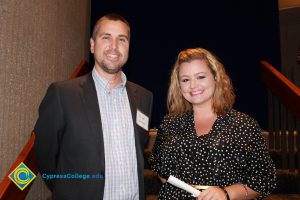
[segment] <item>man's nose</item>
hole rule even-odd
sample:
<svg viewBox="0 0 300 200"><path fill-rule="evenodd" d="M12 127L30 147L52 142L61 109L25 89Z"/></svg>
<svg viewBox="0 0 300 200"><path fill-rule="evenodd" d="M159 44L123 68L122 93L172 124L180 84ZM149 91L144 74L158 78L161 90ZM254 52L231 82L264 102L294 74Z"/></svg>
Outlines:
<svg viewBox="0 0 300 200"><path fill-rule="evenodd" d="M111 42L111 44L110 45L112 49L117 49L118 47L118 41L116 39L112 39Z"/></svg>

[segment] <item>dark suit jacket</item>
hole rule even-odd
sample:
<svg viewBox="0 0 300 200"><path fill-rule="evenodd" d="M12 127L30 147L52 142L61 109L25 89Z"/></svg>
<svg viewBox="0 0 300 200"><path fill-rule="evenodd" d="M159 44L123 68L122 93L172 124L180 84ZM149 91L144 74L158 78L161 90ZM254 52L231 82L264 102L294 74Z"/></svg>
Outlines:
<svg viewBox="0 0 300 200"><path fill-rule="evenodd" d="M39 116L34 129L36 136L34 148L38 166L41 174L52 192L53 199L66 200L80 199L97 200L103 199L105 176L105 165L103 137L99 108L96 91L92 75L88 75L75 79L57 83L51 84L39 108ZM144 167L143 152L144 147L147 140L148 132L136 124L136 113L138 109L150 118L152 109L152 101L153 97L151 92L145 89L140 86L128 81L126 87L129 99L134 125L136 152L138 168L139 192L140 199L145 199L144 188L144 180L143 171ZM66 179L62 178L49 180L45 180L47 175L52 174L97 174L101 173L104 177L99 179Z"/></svg>

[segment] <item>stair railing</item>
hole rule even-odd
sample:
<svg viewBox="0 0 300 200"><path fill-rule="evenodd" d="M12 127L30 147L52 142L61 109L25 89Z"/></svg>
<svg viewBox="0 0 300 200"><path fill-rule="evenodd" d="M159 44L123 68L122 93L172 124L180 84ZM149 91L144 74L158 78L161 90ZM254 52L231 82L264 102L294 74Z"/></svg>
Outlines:
<svg viewBox="0 0 300 200"><path fill-rule="evenodd" d="M275 152L280 163L280 168L291 174L297 175L298 181L298 192L300 195L300 178L299 174L300 164L300 133L299 135L300 127L300 89L266 61L261 61L261 71L262 79L267 87L268 89L268 130L269 134L268 138L270 151Z"/></svg>

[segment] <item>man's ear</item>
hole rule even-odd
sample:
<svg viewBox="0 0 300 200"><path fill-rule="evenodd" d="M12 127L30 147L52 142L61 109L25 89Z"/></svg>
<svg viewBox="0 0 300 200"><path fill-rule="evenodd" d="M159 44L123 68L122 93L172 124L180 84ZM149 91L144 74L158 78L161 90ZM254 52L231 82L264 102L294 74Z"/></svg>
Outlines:
<svg viewBox="0 0 300 200"><path fill-rule="evenodd" d="M93 38L90 38L90 49L91 53L94 53L94 50L95 42Z"/></svg>

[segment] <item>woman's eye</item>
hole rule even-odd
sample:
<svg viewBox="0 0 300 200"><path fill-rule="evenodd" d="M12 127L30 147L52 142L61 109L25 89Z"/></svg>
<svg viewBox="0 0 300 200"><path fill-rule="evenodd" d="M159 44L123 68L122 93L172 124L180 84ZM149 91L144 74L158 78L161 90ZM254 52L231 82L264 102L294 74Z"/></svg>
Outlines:
<svg viewBox="0 0 300 200"><path fill-rule="evenodd" d="M204 76L198 76L197 79L204 79L206 77Z"/></svg>
<svg viewBox="0 0 300 200"><path fill-rule="evenodd" d="M182 79L182 82L186 82L190 80L188 79Z"/></svg>

